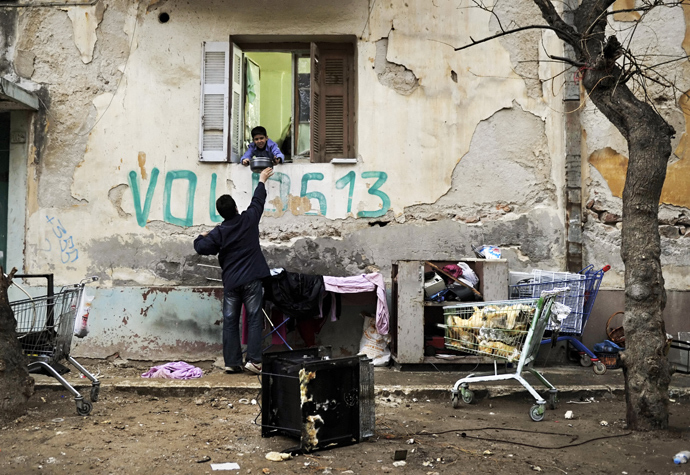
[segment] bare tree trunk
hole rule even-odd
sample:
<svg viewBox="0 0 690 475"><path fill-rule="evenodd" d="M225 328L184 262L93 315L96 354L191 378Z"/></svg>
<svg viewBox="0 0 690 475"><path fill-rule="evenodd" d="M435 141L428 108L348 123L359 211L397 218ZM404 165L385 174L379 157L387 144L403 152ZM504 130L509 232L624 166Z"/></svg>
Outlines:
<svg viewBox="0 0 690 475"><path fill-rule="evenodd" d="M665 354L666 334L662 314L666 301L660 258L660 237L658 227L658 205L666 173L667 163L672 151L671 138L676 132L649 104L637 98L625 84L620 84L621 71L609 61L609 67L592 68L586 71L583 83L593 103L622 134L627 139L629 160L623 196L623 223L621 253L625 266L625 319L626 349L621 358L625 378L628 428L635 430L664 429L668 427L668 389L671 375L669 363ZM606 63L605 51L595 61Z"/></svg>
<svg viewBox="0 0 690 475"><path fill-rule="evenodd" d="M626 84L631 78L618 66L617 59L627 52L614 35L607 36L607 10L616 0L581 0L573 12L573 25L564 23L551 0L534 0L548 24L555 30L558 37L573 48L585 90L596 107L620 132L627 141L629 160L623 196L623 223L621 253L625 266L625 317L626 350L622 355L622 364L625 377L628 427L636 431L668 428L668 389L671 374L669 364L664 352L666 336L662 314L666 301L660 258L660 239L658 227L658 205L666 173L667 163L672 151L671 139L676 132L645 99L636 97Z"/></svg>
<svg viewBox="0 0 690 475"><path fill-rule="evenodd" d="M10 420L24 413L26 409L26 403L33 393L34 387L34 379L28 374L27 363L16 334L16 321L9 304L7 290L17 269L12 270L6 278L1 266L0 268L0 421Z"/></svg>
<svg viewBox="0 0 690 475"><path fill-rule="evenodd" d="M671 375L670 366L664 351L666 344L666 333L662 313L666 303L666 297L660 259L660 238L658 228L658 205L671 149L670 136L664 132L664 128L651 121L647 125L634 128L629 140L629 162L623 198L623 223L621 255L625 264L625 322L626 346L634 351L623 352L623 369L625 377L628 427L639 430L664 429L668 427L668 390Z"/></svg>

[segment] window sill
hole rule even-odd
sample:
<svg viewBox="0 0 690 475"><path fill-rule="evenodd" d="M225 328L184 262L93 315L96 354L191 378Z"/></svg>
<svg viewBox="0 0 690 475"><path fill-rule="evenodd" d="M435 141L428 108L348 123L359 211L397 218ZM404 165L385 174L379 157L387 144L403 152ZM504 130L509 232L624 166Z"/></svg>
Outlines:
<svg viewBox="0 0 690 475"><path fill-rule="evenodd" d="M357 158L334 158L329 162L332 164L356 164L357 162Z"/></svg>

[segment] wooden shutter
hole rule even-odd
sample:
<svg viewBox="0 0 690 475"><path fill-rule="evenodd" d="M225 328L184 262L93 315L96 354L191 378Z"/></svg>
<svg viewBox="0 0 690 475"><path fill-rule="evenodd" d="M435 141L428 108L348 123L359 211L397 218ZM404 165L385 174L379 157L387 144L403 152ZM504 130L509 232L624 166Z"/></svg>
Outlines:
<svg viewBox="0 0 690 475"><path fill-rule="evenodd" d="M244 152L244 83L244 53L238 46L230 41L232 48L231 81L231 100L232 108L230 112L231 130L230 129L231 157L231 161L238 164Z"/></svg>
<svg viewBox="0 0 690 475"><path fill-rule="evenodd" d="M205 42L202 47L202 73L201 82L202 88L200 106L200 161L219 162L228 160L228 112L229 44L218 42Z"/></svg>
<svg viewBox="0 0 690 475"><path fill-rule="evenodd" d="M319 48L315 43L311 43L310 52L311 65L310 70L310 94L311 98L310 102L311 112L310 116L311 142L310 156L312 162L319 162L323 161L323 141L324 137L322 133L321 126L322 107L321 106L321 77L322 75Z"/></svg>
<svg viewBox="0 0 690 475"><path fill-rule="evenodd" d="M322 43L317 45L311 44L312 65L312 162L327 162L334 158L354 158L354 146L353 142L354 132L354 73L353 68L354 58L352 45Z"/></svg>

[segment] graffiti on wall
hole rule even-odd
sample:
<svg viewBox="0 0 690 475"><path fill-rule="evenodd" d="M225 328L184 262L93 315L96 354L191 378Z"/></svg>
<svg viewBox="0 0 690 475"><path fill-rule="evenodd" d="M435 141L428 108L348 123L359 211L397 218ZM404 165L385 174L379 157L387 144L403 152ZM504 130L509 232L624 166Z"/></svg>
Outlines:
<svg viewBox="0 0 690 475"><path fill-rule="evenodd" d="M73 237L62 224L59 219L45 215L48 222L52 227L52 232L58 241L60 252L61 262L64 264L75 262L79 257L78 248L75 246ZM46 238L47 248L43 250L49 253L52 249L51 239Z"/></svg>
<svg viewBox="0 0 690 475"><path fill-rule="evenodd" d="M300 181L299 197L318 201L318 211L308 211L306 215L327 215L329 200L346 200L347 213L351 214L353 197L357 185L366 186L365 179L376 179L367 189L368 194L375 196L382 202L378 209L357 211L357 218L371 218L383 216L390 207L391 201L388 195L381 189L387 180L387 173L379 171L369 171L361 172L359 181L355 172L351 171L338 179L335 184L336 190L330 198L318 191L309 191L311 181L324 181L324 174L319 172L303 174ZM185 227L193 226L195 196L198 182L196 174L188 170L175 170L166 172L163 188L163 218L165 222ZM161 171L153 167L148 185L145 191L138 178L137 172L133 170L128 173L128 181L132 193L137 223L143 228L146 224L151 210L151 206ZM172 190L175 180L185 180L187 184L187 192L184 198L185 210L183 216L174 216L171 210ZM278 182L280 200L283 204L283 212L287 209L292 186L290 175L277 171L269 180ZM214 172L211 176L208 207L210 220L215 223L222 221L215 208L217 181L217 176ZM259 174L252 173L252 191L258 184ZM266 207L266 211L277 211ZM343 189L342 193L336 192Z"/></svg>

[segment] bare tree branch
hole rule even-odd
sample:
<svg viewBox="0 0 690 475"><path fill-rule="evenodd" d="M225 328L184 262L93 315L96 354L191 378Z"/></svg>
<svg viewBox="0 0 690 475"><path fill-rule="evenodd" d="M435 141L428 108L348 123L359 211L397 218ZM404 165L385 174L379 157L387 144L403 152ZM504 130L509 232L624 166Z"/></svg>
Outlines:
<svg viewBox="0 0 690 475"><path fill-rule="evenodd" d="M480 40L475 40L470 36L471 43L463 46L454 48L455 51L460 51L485 42L522 31L533 29L542 29L554 31L559 34L557 28L547 25L528 25L530 26L519 27L511 30L507 30L489 37L484 38Z"/></svg>
<svg viewBox="0 0 690 475"><path fill-rule="evenodd" d="M544 19L553 29L561 40L572 46L578 54L580 51L580 36L576 30L562 19L558 13L550 0L534 0L534 2L540 10Z"/></svg>

